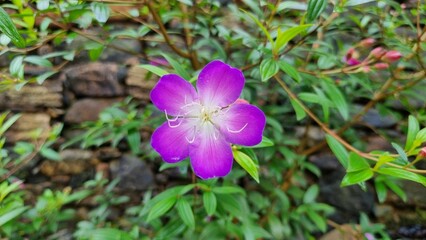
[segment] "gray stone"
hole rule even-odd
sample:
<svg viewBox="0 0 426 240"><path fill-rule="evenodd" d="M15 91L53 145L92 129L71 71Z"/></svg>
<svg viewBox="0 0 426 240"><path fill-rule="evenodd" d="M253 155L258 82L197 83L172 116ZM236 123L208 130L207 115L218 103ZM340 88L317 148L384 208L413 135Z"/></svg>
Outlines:
<svg viewBox="0 0 426 240"><path fill-rule="evenodd" d="M66 82L66 86L78 97L117 97L126 95L125 87L120 83L124 81L126 75L125 71L116 64L110 63L100 63L97 62L93 63L83 64L71 67L65 70Z"/></svg>
<svg viewBox="0 0 426 240"><path fill-rule="evenodd" d="M394 116L390 115L383 116L375 109L369 109L365 115L363 116L361 120L362 124L376 128L388 128L394 126L398 123L398 121ZM357 107L356 105L355 109L359 109L358 112L361 107Z"/></svg>
<svg viewBox="0 0 426 240"><path fill-rule="evenodd" d="M100 113L106 108L121 100L121 98L117 98L113 99L85 99L79 100L72 105L68 110L65 115L64 122L71 124L78 124L82 123L86 121L96 121Z"/></svg>
<svg viewBox="0 0 426 240"><path fill-rule="evenodd" d="M356 222L359 220L359 214L362 212L369 214L373 213L374 205L375 195L371 187L367 183L367 191L365 192L357 185L345 187L341 187L340 184L345 174L343 167L338 167L339 165L338 160L332 155L324 154L312 162L318 165L322 170L322 176L319 178L318 183L320 188L319 201L326 203L334 207L336 211L330 218L334 221L339 223ZM317 164L321 162L321 166ZM331 163L326 164L327 162Z"/></svg>
<svg viewBox="0 0 426 240"><path fill-rule="evenodd" d="M155 75L142 68L137 66L134 66L129 69L128 74L126 80L126 84L130 95L138 99L147 100L149 100L149 94L152 89L158 81L158 77Z"/></svg>
<svg viewBox="0 0 426 240"><path fill-rule="evenodd" d="M121 179L118 185L119 188L131 190L145 190L151 188L154 184L154 175L150 167L146 165L144 161L143 161L138 158L131 155L124 155L118 160L110 162L110 169L113 180L117 178Z"/></svg>
<svg viewBox="0 0 426 240"><path fill-rule="evenodd" d="M26 85L18 91L14 89L9 90L0 94L0 109L3 110L28 111L34 112L35 111L42 110L46 108L51 108L55 109L63 107L63 98L62 93L63 89L62 82L58 79L46 80L42 85L34 84L30 84Z"/></svg>
<svg viewBox="0 0 426 240"><path fill-rule="evenodd" d="M6 138L8 142L27 141L32 141L34 138L34 131L41 130L41 134L37 137L40 139L47 137L50 129L50 122L51 118L48 114L42 113L21 113L20 117L11 127L6 133Z"/></svg>

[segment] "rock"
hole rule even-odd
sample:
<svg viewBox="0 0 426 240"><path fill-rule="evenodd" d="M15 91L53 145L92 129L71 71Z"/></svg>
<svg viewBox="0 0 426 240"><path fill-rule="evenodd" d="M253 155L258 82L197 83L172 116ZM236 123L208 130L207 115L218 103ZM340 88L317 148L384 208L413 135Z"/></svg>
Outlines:
<svg viewBox="0 0 426 240"><path fill-rule="evenodd" d="M117 186L120 188L130 190L138 190L142 191L152 187L154 184L154 175L151 169L145 163L138 158L131 155L124 155L119 160L110 162L110 169L113 180L117 178L121 179Z"/></svg>
<svg viewBox="0 0 426 240"><path fill-rule="evenodd" d="M333 230L322 236L319 240L335 240L339 239L344 240L356 240L360 239L360 235L362 234L361 229L359 225L355 225L345 224L344 225L340 225L339 228L337 228Z"/></svg>
<svg viewBox="0 0 426 240"><path fill-rule="evenodd" d="M97 159L93 158L93 154L91 151L76 149L67 149L60 152L61 161L56 161L46 160L41 164L40 171L45 175L52 177L52 176L65 175L80 174L82 173L97 163Z"/></svg>
<svg viewBox="0 0 426 240"><path fill-rule="evenodd" d="M42 110L46 108L61 108L63 105L63 98L62 93L63 89L61 80L48 80L43 83L43 85L31 84L26 85L18 91L14 89L9 90L0 94L0 110L28 111L32 112Z"/></svg>
<svg viewBox="0 0 426 240"><path fill-rule="evenodd" d="M102 53L99 59L104 62L113 62L121 64L126 63L130 59L142 52L142 47L140 41L136 39L119 39L115 38L109 45L110 47L106 48ZM129 29L129 26L122 26L121 30L122 29ZM137 31L137 29L134 30Z"/></svg>
<svg viewBox="0 0 426 240"><path fill-rule="evenodd" d="M393 126L397 124L398 120L393 116L392 115L388 115L384 116L374 109L369 109L365 115L363 116L361 120L361 124L364 125L370 126L376 128L388 128ZM358 112L361 108L360 106L355 106L355 110Z"/></svg>
<svg viewBox="0 0 426 240"><path fill-rule="evenodd" d="M72 105L68 110L65 115L64 122L71 124L78 124L82 123L86 121L96 121L100 113L106 108L112 105L116 102L122 101L122 98L115 98L113 99L85 99L79 100Z"/></svg>
<svg viewBox="0 0 426 240"><path fill-rule="evenodd" d="M130 95L138 99L146 100L150 100L149 94L152 89L158 81L158 77L148 71L147 70L137 66L134 66L129 69L127 78L126 79L126 84L128 87L128 91Z"/></svg>
<svg viewBox="0 0 426 240"><path fill-rule="evenodd" d="M6 138L8 142L27 141L34 140L35 135L34 134L36 130L41 130L41 134L37 138L42 138L46 137L50 129L50 121L51 119L49 115L44 113L22 113L21 117L16 121L6 133Z"/></svg>
<svg viewBox="0 0 426 240"><path fill-rule="evenodd" d="M371 187L367 183L367 191L365 192L358 186L339 187L341 182L345 174L345 171L336 158L330 154L324 154L310 159L314 159L313 163L317 165L322 171L322 176L318 179L318 184L320 188L319 202L323 202L333 206L337 211L329 218L338 223L357 222L359 218L360 211L370 215L373 212L375 195Z"/></svg>
<svg viewBox="0 0 426 240"><path fill-rule="evenodd" d="M103 63L93 62L95 63L82 64L65 69L66 85L77 97L116 97L123 96L126 94L124 86L119 82L123 82L126 74L125 71L116 64L110 63Z"/></svg>
<svg viewBox="0 0 426 240"><path fill-rule="evenodd" d="M109 161L114 159L118 159L122 154L117 148L107 147L98 148L98 149L96 153L97 158L101 160L102 161Z"/></svg>

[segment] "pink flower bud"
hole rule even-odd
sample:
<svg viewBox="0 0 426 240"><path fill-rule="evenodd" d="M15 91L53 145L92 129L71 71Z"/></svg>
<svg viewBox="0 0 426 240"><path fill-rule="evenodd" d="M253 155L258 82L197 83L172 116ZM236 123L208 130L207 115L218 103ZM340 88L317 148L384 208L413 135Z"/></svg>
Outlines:
<svg viewBox="0 0 426 240"><path fill-rule="evenodd" d="M389 51L382 57L382 59L383 61L388 62L394 62L399 60L402 56L402 55L399 51L393 50Z"/></svg>
<svg viewBox="0 0 426 240"><path fill-rule="evenodd" d="M426 158L426 147L424 147L420 150L419 155L420 157L425 158Z"/></svg>
<svg viewBox="0 0 426 240"><path fill-rule="evenodd" d="M346 64L350 66L352 66L357 65L361 63L360 61L354 58L350 58L346 60Z"/></svg>
<svg viewBox="0 0 426 240"><path fill-rule="evenodd" d="M369 66L363 66L362 69L363 72L366 73L370 72L370 70L371 70Z"/></svg>
<svg viewBox="0 0 426 240"><path fill-rule="evenodd" d="M371 38L367 38L365 39L361 41L360 41L359 45L366 48L369 47L370 47L375 43L375 39Z"/></svg>
<svg viewBox="0 0 426 240"><path fill-rule="evenodd" d="M381 63L376 63L374 66L375 69L380 70L386 69L390 66L389 65L388 63L379 62Z"/></svg>
<svg viewBox="0 0 426 240"><path fill-rule="evenodd" d="M382 47L378 47L374 48L371 52L371 56L372 54L375 58L379 59L386 53L386 49L385 51Z"/></svg>

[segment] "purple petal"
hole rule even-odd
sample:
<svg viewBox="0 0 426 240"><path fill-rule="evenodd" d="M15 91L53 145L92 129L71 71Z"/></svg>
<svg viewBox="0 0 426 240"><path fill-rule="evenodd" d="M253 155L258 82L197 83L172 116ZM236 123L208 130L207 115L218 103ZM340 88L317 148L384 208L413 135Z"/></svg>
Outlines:
<svg viewBox="0 0 426 240"><path fill-rule="evenodd" d="M253 105L247 104L233 104L228 111L224 113L218 121L222 133L230 143L248 146L252 146L258 144L262 141L262 137L264 128L265 128L266 120L264 113L257 107Z"/></svg>
<svg viewBox="0 0 426 240"><path fill-rule="evenodd" d="M181 120L179 119L174 122L167 122L163 123L160 127L156 129L152 135L151 140L151 144L153 148L157 151L166 162L171 163L175 163L181 161L189 156L189 144L187 139L194 134L194 128L192 123L185 120ZM180 123L179 121L184 121Z"/></svg>
<svg viewBox="0 0 426 240"><path fill-rule="evenodd" d="M208 126L204 126L199 135L196 136L194 143L190 145L189 153L191 164L196 175L202 179L206 179L226 176L231 171L233 162L233 156L231 146L219 133L212 125Z"/></svg>
<svg viewBox="0 0 426 240"><path fill-rule="evenodd" d="M202 104L208 106L216 106L225 107L231 104L236 100L237 100L243 89L245 80L242 72L238 69L232 67L218 60L215 60L206 65L202 70L199 75L197 83L197 88Z"/></svg>
<svg viewBox="0 0 426 240"><path fill-rule="evenodd" d="M156 107L162 111L166 111L168 115L176 116L181 114L181 107L192 101L197 98L197 94L194 88L190 83L179 76L175 74L168 74L161 77L159 81L154 87L151 92L150 95L151 100Z"/></svg>

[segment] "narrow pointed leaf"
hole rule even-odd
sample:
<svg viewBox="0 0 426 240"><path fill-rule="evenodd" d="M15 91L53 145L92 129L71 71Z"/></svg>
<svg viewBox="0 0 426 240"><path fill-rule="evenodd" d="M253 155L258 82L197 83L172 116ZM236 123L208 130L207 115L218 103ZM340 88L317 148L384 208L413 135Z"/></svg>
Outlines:
<svg viewBox="0 0 426 240"><path fill-rule="evenodd" d="M11 39L11 40L16 46L20 48L24 48L25 46L25 41L19 33L16 27L7 13L1 6L0 8L0 31L2 32Z"/></svg>
<svg viewBox="0 0 426 240"><path fill-rule="evenodd" d="M259 183L259 179L258 168L257 164L247 155L245 153L238 151L234 151L234 157L238 164L244 169L252 176L255 181Z"/></svg>

